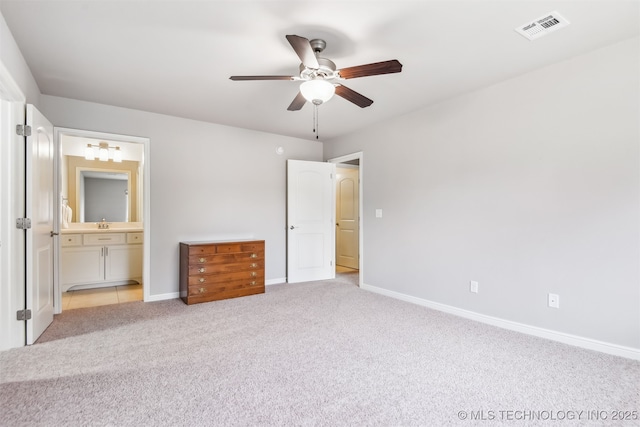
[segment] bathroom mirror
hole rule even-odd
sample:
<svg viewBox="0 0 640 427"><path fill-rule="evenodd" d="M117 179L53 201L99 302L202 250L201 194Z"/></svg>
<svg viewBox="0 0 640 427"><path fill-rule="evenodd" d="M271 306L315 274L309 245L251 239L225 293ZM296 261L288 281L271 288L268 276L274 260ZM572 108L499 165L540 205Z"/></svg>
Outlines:
<svg viewBox="0 0 640 427"><path fill-rule="evenodd" d="M139 177L140 170L139 161L123 161L119 163L91 161L78 156L64 156L65 158L67 172L65 181L67 204L72 210L71 222L100 222L103 218L108 222L138 222L142 213L138 208L142 191L138 188L141 184Z"/></svg>
<svg viewBox="0 0 640 427"><path fill-rule="evenodd" d="M129 201L130 187L130 172L112 171L99 171L91 170L80 170L79 184L77 187L79 208L78 208L79 222L99 222L103 220L107 222L130 222L130 205Z"/></svg>

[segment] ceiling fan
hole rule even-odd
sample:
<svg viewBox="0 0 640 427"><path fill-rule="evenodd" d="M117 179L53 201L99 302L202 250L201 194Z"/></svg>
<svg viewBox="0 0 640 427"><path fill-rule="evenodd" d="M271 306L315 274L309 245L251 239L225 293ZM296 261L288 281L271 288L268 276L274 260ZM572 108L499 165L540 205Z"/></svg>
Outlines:
<svg viewBox="0 0 640 427"><path fill-rule="evenodd" d="M254 76L231 76L230 79L234 81L265 80L285 80L302 81L299 93L288 107L288 111L296 111L301 109L307 101L317 106L329 100L335 94L349 101L362 108L370 106L374 101L361 94L341 84L333 81L362 77L401 72L402 64L396 60L392 60L338 69L333 61L319 56L326 46L326 41L319 39L309 40L303 37L295 35L286 35L287 39L302 62L300 66L299 76L268 75Z"/></svg>

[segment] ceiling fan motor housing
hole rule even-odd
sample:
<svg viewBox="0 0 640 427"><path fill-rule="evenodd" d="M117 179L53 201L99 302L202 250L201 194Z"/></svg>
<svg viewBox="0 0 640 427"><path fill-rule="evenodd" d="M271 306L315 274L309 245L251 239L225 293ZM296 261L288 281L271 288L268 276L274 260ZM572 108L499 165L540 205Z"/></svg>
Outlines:
<svg viewBox="0 0 640 427"><path fill-rule="evenodd" d="M305 64L300 64L300 77L305 80L316 79L314 78L332 79L336 77L336 64L332 61L328 59L319 57L317 59L320 67L317 70L308 68L303 65Z"/></svg>

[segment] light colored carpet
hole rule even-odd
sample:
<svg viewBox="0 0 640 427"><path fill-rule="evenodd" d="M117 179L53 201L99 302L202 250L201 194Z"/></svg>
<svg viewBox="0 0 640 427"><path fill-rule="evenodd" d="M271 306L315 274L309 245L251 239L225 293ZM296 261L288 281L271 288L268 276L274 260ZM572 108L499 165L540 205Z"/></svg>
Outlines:
<svg viewBox="0 0 640 427"><path fill-rule="evenodd" d="M357 289L352 275L341 275L337 280L268 286L266 294L190 306L176 300L148 303L136 302L68 311L58 316L36 345L0 353L0 424L4 426L148 425L152 426L258 425L349 426L534 425L638 425L638 421L615 422L611 410L640 411L640 363L492 327Z"/></svg>

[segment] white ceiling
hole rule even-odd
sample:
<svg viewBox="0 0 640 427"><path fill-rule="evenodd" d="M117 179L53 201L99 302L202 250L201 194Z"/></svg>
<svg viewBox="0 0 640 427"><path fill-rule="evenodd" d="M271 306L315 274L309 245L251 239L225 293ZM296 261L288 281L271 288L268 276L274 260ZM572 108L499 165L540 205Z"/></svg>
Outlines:
<svg viewBox="0 0 640 427"><path fill-rule="evenodd" d="M284 37L288 34L325 39L328 45L322 55L334 61L341 68L397 58L403 65L402 73L346 80L343 84L374 100L373 106L362 109L338 97L319 107L320 140L327 140L458 95L487 86L639 34L640 8L639 1L456 1L241 1L68 1L0 0L0 9L43 93L314 140L311 107L308 103L301 111L289 112L287 108L299 90L297 81L264 81L232 82L230 75L297 75L300 60ZM530 42L513 29L552 11L559 11L572 25Z"/></svg>

